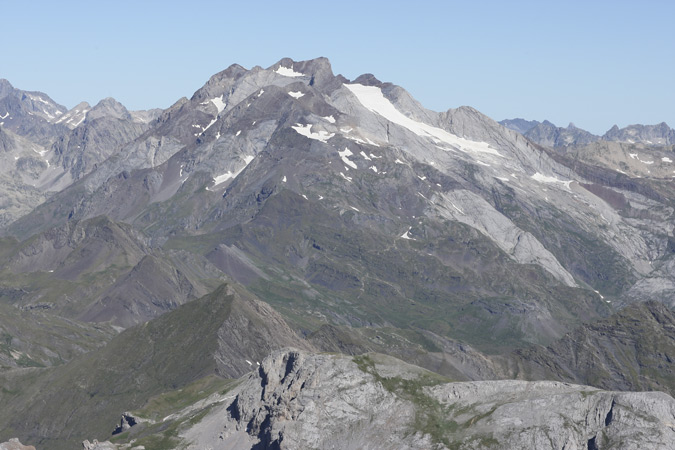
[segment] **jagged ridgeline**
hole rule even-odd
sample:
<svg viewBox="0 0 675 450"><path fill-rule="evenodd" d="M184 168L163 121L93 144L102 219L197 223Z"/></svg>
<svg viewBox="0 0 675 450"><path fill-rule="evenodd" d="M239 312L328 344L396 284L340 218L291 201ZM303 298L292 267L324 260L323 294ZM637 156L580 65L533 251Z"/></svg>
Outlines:
<svg viewBox="0 0 675 450"><path fill-rule="evenodd" d="M615 128L600 138L575 127L559 128L547 121L494 121L468 106L437 113L424 108L402 88L364 74L353 81L334 74L326 58L298 62L285 58L268 68L232 66L215 75L189 98L182 98L166 110L130 111L112 98L67 109L43 93L17 89L0 79L0 438L51 449L79 447L84 439L113 440L108 446L142 445L151 448L203 448L228 442L231 447L323 448L338 440L359 448L381 448L384 435L392 448L505 448L543 442L541 448L631 446L661 448L672 439L675 381L673 375L675 276L673 131L667 125ZM614 391L665 391L646 395Z"/></svg>

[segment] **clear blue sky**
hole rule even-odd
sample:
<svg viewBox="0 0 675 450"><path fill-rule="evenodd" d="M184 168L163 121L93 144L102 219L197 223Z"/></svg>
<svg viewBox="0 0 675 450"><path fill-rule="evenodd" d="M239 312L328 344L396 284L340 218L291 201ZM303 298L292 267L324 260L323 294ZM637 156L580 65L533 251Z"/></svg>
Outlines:
<svg viewBox="0 0 675 450"><path fill-rule="evenodd" d="M0 78L6 78L16 87L27 90L41 90L68 108L83 100L93 103L112 95L130 109L166 108L183 95L189 97L213 74L236 62L248 68L257 65L268 67L286 55L298 61L326 55L331 61L334 71L352 79L366 71L405 88L427 107L438 111L467 104L498 120L506 118L548 119L562 127L572 122L599 135L616 123L621 127L634 123L652 124L664 121L675 128L675 1L622 1L369 1L187 1L38 1L0 0Z"/></svg>

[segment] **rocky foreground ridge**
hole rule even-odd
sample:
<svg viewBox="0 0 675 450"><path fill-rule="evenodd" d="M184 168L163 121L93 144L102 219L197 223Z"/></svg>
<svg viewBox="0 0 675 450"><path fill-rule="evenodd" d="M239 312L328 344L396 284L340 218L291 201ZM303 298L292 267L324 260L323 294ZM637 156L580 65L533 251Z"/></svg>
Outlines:
<svg viewBox="0 0 675 450"><path fill-rule="evenodd" d="M453 382L438 375L388 356L373 353L354 357L332 354L320 354L290 349L275 351L262 362L258 369L241 378L234 389L214 394L154 423L139 418L138 423L117 437L119 448L133 448L162 436L174 448L195 449L216 448L239 449L262 448L293 449L320 448L365 449L446 449L521 448L554 449L664 449L675 440L675 399L662 392L611 392L586 386L557 382L495 381ZM114 444L106 442L102 448L114 448Z"/></svg>

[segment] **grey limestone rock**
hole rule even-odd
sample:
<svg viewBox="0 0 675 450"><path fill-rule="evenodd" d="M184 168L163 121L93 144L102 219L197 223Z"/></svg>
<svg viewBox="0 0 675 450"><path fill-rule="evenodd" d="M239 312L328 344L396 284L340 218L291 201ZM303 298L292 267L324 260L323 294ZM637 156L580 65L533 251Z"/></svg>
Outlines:
<svg viewBox="0 0 675 450"><path fill-rule="evenodd" d="M29 446L23 445L17 438L13 438L6 442L0 443L0 450L36 450L35 446Z"/></svg>
<svg viewBox="0 0 675 450"><path fill-rule="evenodd" d="M318 448L452 448L467 449L500 448L576 449L597 448L664 449L675 440L675 399L663 393L619 393L557 382L493 381L455 383L432 379L428 372L392 358L374 354L355 358L325 354L313 354L295 350L282 350L272 354L231 393L226 401L181 435L191 449L204 448L217 444L230 448L252 448L256 446L285 449ZM436 429L425 428L430 421L438 425Z"/></svg>

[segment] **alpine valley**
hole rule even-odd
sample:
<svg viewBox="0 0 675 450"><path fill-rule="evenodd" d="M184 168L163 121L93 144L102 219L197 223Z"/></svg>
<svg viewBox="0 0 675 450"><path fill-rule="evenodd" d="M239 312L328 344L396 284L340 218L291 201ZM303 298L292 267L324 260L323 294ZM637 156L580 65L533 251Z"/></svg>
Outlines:
<svg viewBox="0 0 675 450"><path fill-rule="evenodd" d="M615 127L601 137L577 128L519 119L497 122L468 106L437 113L426 109L403 89L367 74L351 80L333 73L328 59L282 60L267 69L234 65L215 75L189 98L181 98L166 110L130 111L112 98L67 109L43 93L23 91L0 79L0 443L0 449L204 449L211 448L468 449L501 448L572 449L667 449L675 444L675 132L666 125Z"/></svg>

